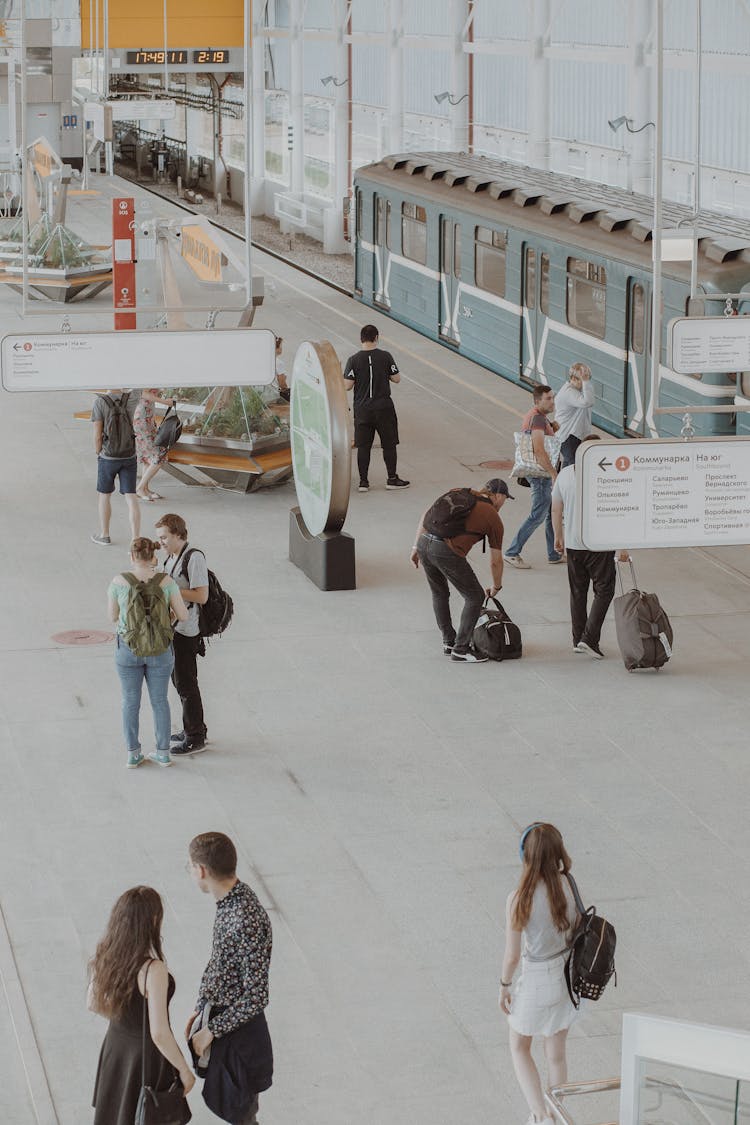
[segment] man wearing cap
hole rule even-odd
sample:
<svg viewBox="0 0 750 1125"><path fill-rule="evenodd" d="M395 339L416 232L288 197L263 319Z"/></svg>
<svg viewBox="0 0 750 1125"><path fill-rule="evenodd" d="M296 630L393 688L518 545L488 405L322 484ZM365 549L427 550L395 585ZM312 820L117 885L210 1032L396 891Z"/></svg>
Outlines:
<svg viewBox="0 0 750 1125"><path fill-rule="evenodd" d="M507 499L513 499L504 480L493 478L480 490L457 488L440 497L424 514L418 527L410 557L415 569L421 563L431 591L435 617L442 636L444 653L456 661L471 663L482 662L488 658L473 651L471 644L474 628L483 606L485 594L495 596L502 586L503 568L503 525L498 513ZM485 592L466 557L475 544L486 539L489 545L492 583ZM450 584L465 599L458 630L454 629L449 606ZM440 534L441 529L450 534Z"/></svg>

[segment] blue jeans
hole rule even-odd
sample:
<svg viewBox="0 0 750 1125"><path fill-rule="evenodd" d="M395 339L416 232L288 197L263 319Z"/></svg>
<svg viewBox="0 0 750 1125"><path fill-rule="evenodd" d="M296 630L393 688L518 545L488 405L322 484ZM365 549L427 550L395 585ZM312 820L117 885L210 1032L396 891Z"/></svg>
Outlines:
<svg viewBox="0 0 750 1125"><path fill-rule="evenodd" d="M557 559L557 554L554 547L554 530L552 525L551 510L552 480L548 478L530 478L531 496L531 507L529 515L517 532L513 541L504 553L508 556L515 557L521 554L524 546L535 530L546 520L545 531L548 559Z"/></svg>
<svg viewBox="0 0 750 1125"><path fill-rule="evenodd" d="M142 687L145 678L152 708L157 751L168 753L170 745L171 723L168 699L168 688L174 661L173 646L158 656L136 657L119 634L116 638L115 660L122 687L122 716L124 737L128 751L140 752L139 721Z"/></svg>

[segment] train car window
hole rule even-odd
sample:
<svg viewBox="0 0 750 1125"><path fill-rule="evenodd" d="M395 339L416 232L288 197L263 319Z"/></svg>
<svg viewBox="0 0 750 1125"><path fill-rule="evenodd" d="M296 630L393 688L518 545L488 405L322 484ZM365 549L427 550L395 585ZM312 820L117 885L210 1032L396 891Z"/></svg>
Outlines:
<svg viewBox="0 0 750 1125"><path fill-rule="evenodd" d="M549 316L549 287L550 283L549 279L550 263L549 254L543 253L540 256L540 310L544 316Z"/></svg>
<svg viewBox="0 0 750 1125"><path fill-rule="evenodd" d="M392 225L391 218L392 212L391 201L387 199L386 204L385 231L385 245L388 250L392 249L391 241Z"/></svg>
<svg viewBox="0 0 750 1125"><path fill-rule="evenodd" d="M375 244L379 246L385 245L387 249L391 250L391 202L376 195L375 222L375 229L374 236Z"/></svg>
<svg viewBox="0 0 750 1125"><path fill-rule="evenodd" d="M427 256L427 228L426 209L416 204L404 202L402 206L402 253L404 257L422 264L426 264Z"/></svg>
<svg viewBox="0 0 750 1125"><path fill-rule="evenodd" d="M632 286L631 309L630 350L635 353L642 354L644 349L645 329L645 296L643 286L636 284Z"/></svg>
<svg viewBox="0 0 750 1125"><path fill-rule="evenodd" d="M527 247L525 254L524 297L524 303L528 308L533 309L536 307L536 252L533 248Z"/></svg>
<svg viewBox="0 0 750 1125"><path fill-rule="evenodd" d="M743 397L750 398L750 372L741 372L739 375L740 390Z"/></svg>
<svg viewBox="0 0 750 1125"><path fill-rule="evenodd" d="M362 233L363 204L362 193L359 189L356 189L355 194L355 234L358 239Z"/></svg>
<svg viewBox="0 0 750 1125"><path fill-rule="evenodd" d="M461 227L458 225L454 225L453 234L453 272L455 278L460 279L461 275Z"/></svg>
<svg viewBox="0 0 750 1125"><path fill-rule="evenodd" d="M475 280L477 287L501 297L505 296L506 276L506 258L507 232L494 231L488 228L477 226L475 230Z"/></svg>
<svg viewBox="0 0 750 1125"><path fill-rule="evenodd" d="M604 267L584 260L567 258L567 321L571 326L603 339L606 332L606 272Z"/></svg>

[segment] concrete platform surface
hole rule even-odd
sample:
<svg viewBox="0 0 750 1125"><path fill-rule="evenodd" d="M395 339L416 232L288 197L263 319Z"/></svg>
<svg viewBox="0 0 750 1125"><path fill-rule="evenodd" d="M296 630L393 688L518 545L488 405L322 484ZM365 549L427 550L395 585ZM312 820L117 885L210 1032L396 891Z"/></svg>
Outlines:
<svg viewBox="0 0 750 1125"><path fill-rule="evenodd" d="M740 1027L747 1026L748 953L750 828L746 811L750 570L745 549L642 551L636 560L644 588L658 591L675 627L674 659L662 673L627 675L618 656L611 619L601 641L608 658L599 664L571 654L566 569L547 565L541 531L525 551L533 570L507 573L502 600L524 633L524 659L508 665L460 666L443 657L424 578L408 565L414 529L423 510L445 487L486 481L480 462L511 455L513 431L528 394L260 254L269 295L256 323L283 332L289 358L300 340L328 338L343 358L357 347L359 325L374 320L405 374L395 393L401 431L399 471L413 486L403 493L386 492L379 451L374 451L369 495L353 494L346 529L356 537L358 590L323 595L287 561L288 512L296 500L292 484L244 497L156 478L165 501L142 507L144 533L164 511L179 511L235 601L235 620L199 667L212 749L171 769L126 771L119 724L120 695L110 645L61 648L50 637L67 628L106 629L105 598L109 578L127 564L125 504L115 496L111 549L88 541L96 526L95 464L89 427L72 419L90 395L0 395L2 628L0 636L0 902L9 940L1 959L0 1048L4 1060L0 1120L19 1125L38 1120L74 1125L87 1121L103 1021L85 1011L86 965L117 895L138 882L153 884L165 900L165 949L177 982L172 1023L181 1030L208 954L214 905L196 892L183 868L189 837L204 829L226 830L240 847L241 870L271 912L275 936L269 1015L276 1053L275 1085L262 1100L262 1125L493 1125L526 1120L496 1002L503 941L502 903L518 876L518 831L533 819L550 819L563 830L583 892L618 928L618 982L575 1028L570 1045L570 1078L591 1079L618 1072L621 1011L641 1010ZM527 494L502 510L508 536L528 513ZM19 326L13 297L0 293L3 330ZM192 1099L196 1125L213 1120L196 1094ZM488 581L487 559L475 550L471 560ZM150 749L151 715L144 704L143 733ZM34 324L57 329L59 315ZM46 1082L55 1108L43 1108Z"/></svg>

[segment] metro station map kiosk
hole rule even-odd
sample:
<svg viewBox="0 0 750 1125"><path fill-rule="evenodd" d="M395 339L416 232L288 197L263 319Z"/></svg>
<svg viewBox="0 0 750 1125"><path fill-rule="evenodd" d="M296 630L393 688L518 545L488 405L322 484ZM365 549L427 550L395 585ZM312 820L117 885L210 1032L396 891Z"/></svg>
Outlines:
<svg viewBox="0 0 750 1125"><path fill-rule="evenodd" d="M355 589L355 539L342 531L348 507L351 476L351 451L347 426L347 403L340 363L331 343L304 342L297 351L293 366L290 426L293 470L299 506L290 511L289 558L323 591Z"/></svg>

